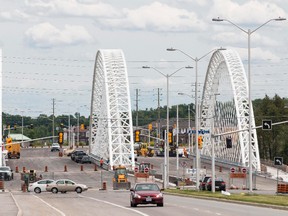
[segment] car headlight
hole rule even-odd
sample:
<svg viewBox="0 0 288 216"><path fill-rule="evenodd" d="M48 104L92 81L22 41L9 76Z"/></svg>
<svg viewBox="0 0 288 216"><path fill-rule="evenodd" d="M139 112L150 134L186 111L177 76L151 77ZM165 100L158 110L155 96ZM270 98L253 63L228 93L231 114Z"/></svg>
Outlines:
<svg viewBox="0 0 288 216"><path fill-rule="evenodd" d="M136 198L140 199L142 197L140 195L135 193L134 196L134 198Z"/></svg>
<svg viewBox="0 0 288 216"><path fill-rule="evenodd" d="M164 194L160 193L156 196L156 198L160 198L164 196L162 195Z"/></svg>

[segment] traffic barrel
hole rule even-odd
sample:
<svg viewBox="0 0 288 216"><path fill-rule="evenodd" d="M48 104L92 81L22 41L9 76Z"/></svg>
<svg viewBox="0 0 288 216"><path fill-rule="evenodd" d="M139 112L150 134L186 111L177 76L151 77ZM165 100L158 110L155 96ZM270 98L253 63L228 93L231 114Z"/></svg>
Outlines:
<svg viewBox="0 0 288 216"><path fill-rule="evenodd" d="M220 166L219 168L219 172L222 172L222 167Z"/></svg>
<svg viewBox="0 0 288 216"><path fill-rule="evenodd" d="M4 191L4 181L2 180L0 180L0 190Z"/></svg>
<svg viewBox="0 0 288 216"><path fill-rule="evenodd" d="M64 172L67 172L67 165L65 165L64 168Z"/></svg>
<svg viewBox="0 0 288 216"><path fill-rule="evenodd" d="M15 168L15 172L18 173L19 172L18 167L17 165Z"/></svg>
<svg viewBox="0 0 288 216"><path fill-rule="evenodd" d="M27 188L25 183L23 183L22 186L22 190L23 192L27 192Z"/></svg>
<svg viewBox="0 0 288 216"><path fill-rule="evenodd" d="M48 172L48 166L45 166L45 168L44 172Z"/></svg>
<svg viewBox="0 0 288 216"><path fill-rule="evenodd" d="M102 190L107 190L107 186L105 180L102 184Z"/></svg>
<svg viewBox="0 0 288 216"><path fill-rule="evenodd" d="M80 171L83 171L83 165L80 166Z"/></svg>
<svg viewBox="0 0 288 216"><path fill-rule="evenodd" d="M97 171L97 165L95 163L94 167L94 171Z"/></svg>

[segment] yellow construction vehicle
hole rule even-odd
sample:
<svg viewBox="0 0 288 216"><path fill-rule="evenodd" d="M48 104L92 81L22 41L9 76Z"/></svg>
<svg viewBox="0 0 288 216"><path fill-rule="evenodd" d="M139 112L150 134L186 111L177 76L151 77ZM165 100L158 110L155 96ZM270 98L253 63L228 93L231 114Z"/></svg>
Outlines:
<svg viewBox="0 0 288 216"><path fill-rule="evenodd" d="M131 186L131 182L128 181L128 176L126 167L120 165L114 169L113 186L113 188L114 190L123 189L129 190Z"/></svg>
<svg viewBox="0 0 288 216"><path fill-rule="evenodd" d="M8 152L8 154L7 154L9 159L15 158L19 159L20 157L20 143L13 143L12 145L12 139L13 138L10 137L6 138L6 147L5 147Z"/></svg>

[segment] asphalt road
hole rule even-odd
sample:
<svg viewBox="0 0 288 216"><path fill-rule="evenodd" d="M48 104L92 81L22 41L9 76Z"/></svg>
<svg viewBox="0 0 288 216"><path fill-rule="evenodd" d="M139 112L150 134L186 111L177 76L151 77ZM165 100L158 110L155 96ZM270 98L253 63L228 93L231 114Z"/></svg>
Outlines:
<svg viewBox="0 0 288 216"><path fill-rule="evenodd" d="M243 214L257 216L268 215L287 216L287 211L260 207L215 201L175 196L164 194L164 207L157 207L153 205L145 206L140 206L131 209L129 200L130 192L125 190L115 191L112 190L112 173L107 171L101 170L94 171L94 165L85 164L82 171L80 171L80 165L74 162L68 157L59 157L57 153L44 149L23 149L21 159L17 160L10 160L8 164L15 170L17 166L20 172L25 166L26 170L33 169L39 174L42 174L44 178L68 178L80 183L84 183L89 187L88 191L78 194L72 192L64 194L54 194L47 192L36 194L33 192L21 192L21 186L20 173L14 173L15 178L11 181L5 181L5 192L0 192L0 215L62 215L88 215L113 215L122 216L142 215L146 216L161 215L169 216L170 215L199 215L203 216L220 215L230 215L243 216ZM161 166L161 158L141 158L144 160L148 160L153 163L155 168L160 170ZM107 191L100 190L104 181L107 181ZM171 160L170 169L174 169L173 160ZM134 184L134 179L131 177L130 181ZM63 172L66 164L67 171ZM48 172L44 172L47 165Z"/></svg>

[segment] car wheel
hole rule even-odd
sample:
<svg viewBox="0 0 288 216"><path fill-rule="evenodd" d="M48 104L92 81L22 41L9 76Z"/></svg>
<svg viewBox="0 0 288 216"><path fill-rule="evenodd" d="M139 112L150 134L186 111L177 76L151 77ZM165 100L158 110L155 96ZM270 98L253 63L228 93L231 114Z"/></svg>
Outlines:
<svg viewBox="0 0 288 216"><path fill-rule="evenodd" d="M163 207L165 205L162 203L157 204L158 207Z"/></svg>
<svg viewBox="0 0 288 216"><path fill-rule="evenodd" d="M34 190L35 193L41 193L41 189L38 187L37 186Z"/></svg>
<svg viewBox="0 0 288 216"><path fill-rule="evenodd" d="M74 190L78 193L82 193L82 188L78 187Z"/></svg>
<svg viewBox="0 0 288 216"><path fill-rule="evenodd" d="M54 194L58 193L58 189L57 188L53 188L51 189L52 193L56 193Z"/></svg>

